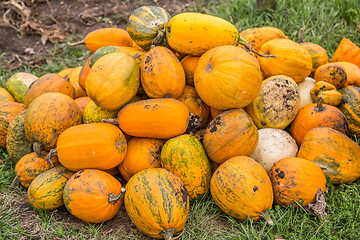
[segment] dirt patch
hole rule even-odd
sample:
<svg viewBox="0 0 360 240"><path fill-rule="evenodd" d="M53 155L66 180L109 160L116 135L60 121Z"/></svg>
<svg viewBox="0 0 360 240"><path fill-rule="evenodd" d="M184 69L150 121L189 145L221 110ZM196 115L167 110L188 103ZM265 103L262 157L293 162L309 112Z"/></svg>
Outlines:
<svg viewBox="0 0 360 240"><path fill-rule="evenodd" d="M160 6L168 10L171 15L184 11L189 7L194 6L194 0L154 0L150 1L128 0L111 0L107 1L99 0L63 0L59 1L41 0L13 0L0 2L0 36L0 67L10 72L15 70L25 64L31 67L42 61L48 56L55 44L67 41L76 41L85 37L87 33L99 28L108 27L119 27L125 29L129 15L137 8L146 5L155 5Z"/></svg>

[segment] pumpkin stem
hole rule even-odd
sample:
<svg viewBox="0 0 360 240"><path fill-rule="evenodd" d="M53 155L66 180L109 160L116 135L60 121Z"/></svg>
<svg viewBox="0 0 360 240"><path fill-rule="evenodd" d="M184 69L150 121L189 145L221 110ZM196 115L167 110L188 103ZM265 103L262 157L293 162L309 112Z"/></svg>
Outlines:
<svg viewBox="0 0 360 240"><path fill-rule="evenodd" d="M265 210L261 212L259 216L260 217L264 219L265 221L266 219L266 223L272 226L274 223L273 221L267 212L267 210Z"/></svg>
<svg viewBox="0 0 360 240"><path fill-rule="evenodd" d="M125 188L123 187L122 186L120 193L118 195L114 194L113 193L109 194L108 201L109 203L114 204L124 196L125 192Z"/></svg>
<svg viewBox="0 0 360 240"><path fill-rule="evenodd" d="M18 175L16 175L16 176L13 180L11 184L11 186L15 186L16 184L20 182L20 179Z"/></svg>
<svg viewBox="0 0 360 240"><path fill-rule="evenodd" d="M56 155L57 157L57 150L55 149L51 149L49 153L46 157L45 159L48 163L54 167L55 167L55 166L51 160L51 158L55 157Z"/></svg>
<svg viewBox="0 0 360 240"><path fill-rule="evenodd" d="M118 118L115 118L111 119L102 119L101 122L104 123L109 123L114 125L118 125L119 123L118 122Z"/></svg>
<svg viewBox="0 0 360 240"><path fill-rule="evenodd" d="M160 29L157 33L156 37L152 40L151 45L160 46L158 45L163 45L164 41L165 31L165 29Z"/></svg>
<svg viewBox="0 0 360 240"><path fill-rule="evenodd" d="M137 53L132 56L134 60L135 60L141 56L143 54L139 53Z"/></svg>
<svg viewBox="0 0 360 240"><path fill-rule="evenodd" d="M245 39L239 35L239 37L238 44L242 45L249 51L259 56L260 57L267 58L271 57L274 58L277 56L273 55L263 55L258 52L252 48L250 44L245 40L247 39Z"/></svg>
<svg viewBox="0 0 360 240"><path fill-rule="evenodd" d="M298 36L298 43L303 43L303 34L305 29L305 25L304 27L300 28Z"/></svg>
<svg viewBox="0 0 360 240"><path fill-rule="evenodd" d="M318 111L322 111L323 107L323 103L324 101L323 97L320 96L318 99L316 108L317 108Z"/></svg>
<svg viewBox="0 0 360 240"><path fill-rule="evenodd" d="M81 45L85 43L85 40L81 40L81 41L73 43L69 43L70 46L76 46Z"/></svg>
<svg viewBox="0 0 360 240"><path fill-rule="evenodd" d="M160 232L159 235L163 236L165 240L171 240L174 234L175 234L175 229L173 228L169 228L171 229L166 229Z"/></svg>
<svg viewBox="0 0 360 240"><path fill-rule="evenodd" d="M33 149L34 151L37 155L38 156L42 158L44 158L47 156L42 153L42 152L44 149L44 144L43 144L39 142L34 142L33 145Z"/></svg>

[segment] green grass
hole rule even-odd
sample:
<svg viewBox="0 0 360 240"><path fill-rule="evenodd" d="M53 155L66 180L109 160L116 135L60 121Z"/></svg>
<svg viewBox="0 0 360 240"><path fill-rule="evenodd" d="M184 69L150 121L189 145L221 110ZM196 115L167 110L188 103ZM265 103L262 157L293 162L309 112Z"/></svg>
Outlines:
<svg viewBox="0 0 360 240"><path fill-rule="evenodd" d="M250 219L243 222L232 218L223 213L209 196L191 204L189 217L183 233L181 239L202 239L206 240L231 239L360 239L360 180L354 183L335 186L329 183L327 185L328 191L325 195L330 211L326 222L311 215L301 208L294 208L284 209L275 204L270 211L270 215L274 221L274 226L267 225L264 221L254 222ZM278 0L278 6L276 10L258 11L254 0L239 0L225 1L223 5L216 1L210 1L209 5L204 5L204 1L198 0L195 9L230 20L241 30L251 27L273 26L281 29L293 40L297 40L298 31L300 27L306 26L304 41L310 41L321 45L328 51L329 57L333 54L338 44L343 37L347 37L360 47L360 37L358 31L360 19L360 11L357 0L331 0L327 1L313 0ZM15 164L10 160L5 150L0 149L0 158L4 161L0 166L0 239L150 239L133 227L129 229L118 229L123 220L131 221L127 216L117 217L102 224L88 224L76 219L64 210L45 211L36 212L26 201L26 190L18 186L10 186L15 176L14 168ZM39 76L52 72L58 72L65 68L79 66L83 64L90 53L84 46L71 47L66 44L59 44L49 52L50 56L42 64L39 68L29 68L23 65L18 71L27 71ZM6 79L12 74L3 68L0 74L0 85L4 86ZM5 56L1 52L0 60ZM360 139L355 139L358 144Z"/></svg>

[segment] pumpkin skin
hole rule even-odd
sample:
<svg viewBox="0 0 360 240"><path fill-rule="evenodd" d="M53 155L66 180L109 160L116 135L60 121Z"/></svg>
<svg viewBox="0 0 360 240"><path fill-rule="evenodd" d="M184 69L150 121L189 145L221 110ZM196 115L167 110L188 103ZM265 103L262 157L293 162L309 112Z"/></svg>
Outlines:
<svg viewBox="0 0 360 240"><path fill-rule="evenodd" d="M321 99L318 103L310 104L304 106L298 113L291 125L290 131L292 136L296 141L297 145L300 146L303 140L306 133L310 130L317 127L328 127L333 128L345 134L349 133L348 132L348 125L347 120L344 114L337 108L333 106L325 104L322 104Z"/></svg>
<svg viewBox="0 0 360 240"><path fill-rule="evenodd" d="M260 63L261 69L264 74L267 78L276 75L284 75L292 78L296 82L300 82L310 75L312 68L312 61L311 57L307 51L302 46L295 42L289 39L273 39L266 43L261 47L260 54L272 55L276 57L270 57L266 58L260 57L258 59Z"/></svg>
<svg viewBox="0 0 360 240"><path fill-rule="evenodd" d="M83 113L83 122L86 123L92 123L101 122L102 118L103 119L115 118L118 114L119 110L105 110L96 105L93 101L90 101L86 106Z"/></svg>
<svg viewBox="0 0 360 240"><path fill-rule="evenodd" d="M75 97L75 90L74 88L69 81L57 74L50 73L42 76L32 83L26 93L25 98L25 103L26 107L30 107L28 106L39 96L47 92L57 92L65 94L74 99Z"/></svg>
<svg viewBox="0 0 360 240"><path fill-rule="evenodd" d="M64 78L67 76L69 76L67 75L75 69L73 68L66 68L57 73L59 75Z"/></svg>
<svg viewBox="0 0 360 240"><path fill-rule="evenodd" d="M180 62L176 56L168 49L164 47L159 46L153 48L145 54L144 59L141 64L141 83L144 90L147 96L151 98L156 98L169 97L176 98L180 96L185 86L185 73L183 68Z"/></svg>
<svg viewBox="0 0 360 240"><path fill-rule="evenodd" d="M79 78L78 80L80 87L84 90L86 89L85 85L87 77L91 69L90 65L93 54L91 54L86 60L83 66L82 66L81 70L79 74Z"/></svg>
<svg viewBox="0 0 360 240"><path fill-rule="evenodd" d="M25 133L24 126L25 116L26 110L24 110L16 115L14 119L9 123L6 141L6 149L10 159L14 162L17 163L23 156L32 152L32 144L27 138Z"/></svg>
<svg viewBox="0 0 360 240"><path fill-rule="evenodd" d="M207 156L203 147L199 140L195 137L189 134L185 134L168 140L163 147L161 153L161 163L162 167L170 171L179 177L183 182L188 192L191 201L198 200L209 191L211 175L211 166Z"/></svg>
<svg viewBox="0 0 360 240"><path fill-rule="evenodd" d="M311 130L306 134L298 152L298 157L306 159L315 163L322 168L326 176L328 176L333 184L347 183L354 181L360 177L360 147L352 140L342 133L334 129L326 127L319 127Z"/></svg>
<svg viewBox="0 0 360 240"><path fill-rule="evenodd" d="M27 191L28 195L28 200L31 205L36 209L49 210L53 210L63 205L63 192L65 184L74 173L62 166L58 166L42 173L35 178L31 183Z"/></svg>
<svg viewBox="0 0 360 240"><path fill-rule="evenodd" d="M347 80L346 85L354 85L358 87L360 87L360 67L359 67L352 63L348 62L336 62L336 63L341 65L344 69L346 73L347 76Z"/></svg>
<svg viewBox="0 0 360 240"><path fill-rule="evenodd" d="M78 105L81 110L82 114L84 111L86 106L91 100L87 95L86 97L82 97L75 99L75 101Z"/></svg>
<svg viewBox="0 0 360 240"><path fill-rule="evenodd" d="M71 171L78 171L87 168L93 168L103 170L109 169L118 166L123 160L126 154L127 147L127 143L124 135L119 128L111 124L105 123L93 123L89 124L83 124L71 127L62 132L58 140L56 149L60 163Z"/></svg>
<svg viewBox="0 0 360 240"><path fill-rule="evenodd" d="M273 199L273 191L269 177L265 170L254 160L245 156L237 156L231 158L217 168L212 176L210 186L211 194L215 202L223 212L237 219L244 221L249 217L256 221L263 217L264 211L272 207Z"/></svg>
<svg viewBox="0 0 360 240"><path fill-rule="evenodd" d="M7 80L7 81L5 85L6 90L12 95L16 102L23 103L24 105L25 101L25 96L28 89L31 84L38 79L38 77L30 73L23 72L19 72L14 74Z"/></svg>
<svg viewBox="0 0 360 240"><path fill-rule="evenodd" d="M320 98L322 98L324 103L330 105L335 106L339 105L342 99L342 94L337 91L335 86L329 83L322 81L318 81L315 85L310 91L310 95L312 99L313 102L318 102Z"/></svg>
<svg viewBox="0 0 360 240"><path fill-rule="evenodd" d="M240 36L244 38L251 46L251 47L257 51L260 51L262 45L267 42L273 39L279 38L284 39L288 39L288 38L283 32L283 31L277 28L273 27L263 27L259 28L250 28L246 29L241 32L240 31Z"/></svg>
<svg viewBox="0 0 360 240"><path fill-rule="evenodd" d="M56 147L56 143L59 136L64 130L72 126L80 124L82 121L82 114L80 109L74 100L68 96L61 93L52 92L48 93L45 93L36 98L28 108L26 112L24 126L26 136L30 141L43 144L47 151Z"/></svg>
<svg viewBox="0 0 360 240"><path fill-rule="evenodd" d="M258 142L258 130L255 125L243 109L235 109L233 110L229 110L222 113L213 119L208 126L204 134L203 142L204 148L209 158L216 163L221 164L232 157L237 156L247 156L253 152Z"/></svg>
<svg viewBox="0 0 360 240"><path fill-rule="evenodd" d="M189 197L186 189L180 178L166 169L158 168L149 168L151 169L146 169L134 175L129 181L126 186L126 191L124 199L124 205L129 216L139 230L149 236L160 239L164 237L165 233L173 231L170 236L165 236L166 239L170 239L174 233L179 232L184 228L188 216L189 208Z"/></svg>
<svg viewBox="0 0 360 240"><path fill-rule="evenodd" d="M53 168L53 166L47 161L43 158L38 156L35 152L33 152L23 156L17 163L15 166L15 171L20 180L20 183L26 188L28 188L32 181L39 175L44 172ZM56 159L55 157L51 159L54 164L58 164L57 157Z"/></svg>
<svg viewBox="0 0 360 240"><path fill-rule="evenodd" d="M300 96L300 108L301 108L307 104L309 104L313 103L310 93L310 90L314 87L316 83L315 79L308 77L298 84L297 82Z"/></svg>
<svg viewBox="0 0 360 240"><path fill-rule="evenodd" d="M138 90L140 82L139 75L139 66L132 57L128 54L117 52L111 53L104 56L94 63L90 71L86 80L86 91L89 97L100 107L105 110L115 110L119 109L133 98L136 94Z"/></svg>
<svg viewBox="0 0 360 240"><path fill-rule="evenodd" d="M318 67L315 73L314 77L317 82L322 81L329 83L333 85L338 89L345 87L345 86L347 82L347 75L345 70L340 64L336 63L328 63Z"/></svg>
<svg viewBox="0 0 360 240"><path fill-rule="evenodd" d="M315 202L315 196L319 188L325 193L326 185L326 178L321 168L312 162L299 157L290 157L288 158L284 158L274 163L269 174L273 188L274 194L274 202L283 207L287 207L291 205L297 207L296 201L303 199L302 206L306 206L308 203Z"/></svg>
<svg viewBox="0 0 360 240"><path fill-rule="evenodd" d="M133 42L127 31L119 28L103 28L92 31L85 36L84 42L86 46L90 51L94 53L95 51L101 47L108 46L122 46L131 47L133 43Z"/></svg>
<svg viewBox="0 0 360 240"><path fill-rule="evenodd" d="M360 48L356 45L350 40L346 38L343 38L339 44L336 50L333 55L332 60L332 62L348 62L352 63L356 65L360 68Z"/></svg>
<svg viewBox="0 0 360 240"><path fill-rule="evenodd" d="M201 99L210 107L220 110L227 110L235 108L242 108L252 102L258 94L263 79L259 64L255 57L242 48L234 46L221 46L212 49L203 54L200 58L194 74L194 81L196 90Z"/></svg>
<svg viewBox="0 0 360 240"><path fill-rule="evenodd" d="M275 75L263 81L261 86L259 95L254 100L254 101L245 108L246 112L250 115L256 125L259 129L264 128L273 128L284 129L291 123L296 116L300 108L300 98L298 86L292 78L282 75Z"/></svg>
<svg viewBox="0 0 360 240"><path fill-rule="evenodd" d="M10 101L15 102L15 101L11 94L4 88L0 87L0 101Z"/></svg>
<svg viewBox="0 0 360 240"><path fill-rule="evenodd" d="M163 8L156 6L142 6L142 7L135 9L133 13L129 17L127 25L127 30L133 41L139 46L147 51L151 49L151 45L159 46L159 45L163 46L167 45L164 32L168 25L171 15Z"/></svg>
<svg viewBox="0 0 360 240"><path fill-rule="evenodd" d="M0 147L6 148L6 142L8 131L9 124L10 124L12 120L16 117L16 115L25 109L25 105L23 104L11 101L0 101Z"/></svg>
<svg viewBox="0 0 360 240"><path fill-rule="evenodd" d="M82 89L79 83L79 75L81 71L82 67L81 66L73 69L66 77L72 86L74 87L75 95L74 99L81 97L87 96L87 94L84 89Z"/></svg>
<svg viewBox="0 0 360 240"><path fill-rule="evenodd" d="M65 206L70 213L76 217L86 222L93 223L100 223L109 220L115 216L121 207L123 200L122 184L115 178L108 173L95 169L86 169L77 172L69 179L64 188L63 194L63 198Z"/></svg>
<svg viewBox="0 0 360 240"><path fill-rule="evenodd" d="M128 141L127 152L125 157L121 164L118 167L121 174L126 181L129 181L132 176L141 171L148 168L161 168L161 150L164 144L165 144L165 140L152 138L142 138L134 137Z"/></svg>
<svg viewBox="0 0 360 240"><path fill-rule="evenodd" d="M177 100L168 98L159 98L144 100L128 104L122 108L118 115L118 120L120 129L130 136L166 139L174 137L183 134L187 128L189 120L189 111L186 105Z"/></svg>
<svg viewBox="0 0 360 240"><path fill-rule="evenodd" d="M140 54L139 57L138 57L135 59L138 64L140 64L146 52L145 51L136 49L132 47L112 46L104 46L106 47L102 47L97 50L96 51L91 59L90 67L94 66L93 65L98 59L107 54L115 52L119 52L126 53L133 57L134 57L135 54Z"/></svg>
<svg viewBox="0 0 360 240"><path fill-rule="evenodd" d="M199 61L200 57L188 55L181 60L181 63L184 69L186 80L186 84L189 85L194 86L194 73L197 65Z"/></svg>
<svg viewBox="0 0 360 240"><path fill-rule="evenodd" d="M342 96L343 100L339 106L338 107L343 113L347 119L349 126L349 130L351 134L355 134L356 136L360 136L360 108L359 104L360 100L360 93L356 88L351 86L348 86L338 90Z"/></svg>
<svg viewBox="0 0 360 240"><path fill-rule="evenodd" d="M325 49L321 46L317 44L310 42L301 42L303 43L299 43L302 47L306 49L306 50L309 54L312 60L312 68L311 75L313 76L317 68L322 65L329 63L329 58L327 53Z"/></svg>

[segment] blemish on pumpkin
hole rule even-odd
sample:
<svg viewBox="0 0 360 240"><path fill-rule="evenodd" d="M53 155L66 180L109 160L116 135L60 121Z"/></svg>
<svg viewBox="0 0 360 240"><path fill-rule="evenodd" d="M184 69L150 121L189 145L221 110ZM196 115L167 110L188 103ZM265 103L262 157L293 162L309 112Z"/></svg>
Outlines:
<svg viewBox="0 0 360 240"><path fill-rule="evenodd" d="M149 109L150 107L150 105L148 104L144 106L144 109Z"/></svg>
<svg viewBox="0 0 360 240"><path fill-rule="evenodd" d="M220 123L220 119L219 117L215 117L212 122L211 122L209 126L210 128L209 132L210 131L212 133L216 131L217 129L217 124L218 126L221 122Z"/></svg>
<svg viewBox="0 0 360 240"><path fill-rule="evenodd" d="M151 60L151 59L148 55L145 60L145 63L149 63Z"/></svg>
<svg viewBox="0 0 360 240"><path fill-rule="evenodd" d="M285 177L285 173L282 171L281 171L278 173L278 177L282 179Z"/></svg>
<svg viewBox="0 0 360 240"><path fill-rule="evenodd" d="M213 70L213 66L210 62L206 67L206 71L209 73Z"/></svg>
<svg viewBox="0 0 360 240"><path fill-rule="evenodd" d="M254 185L253 190L255 193L258 189L258 187L256 186L255 187Z"/></svg>

